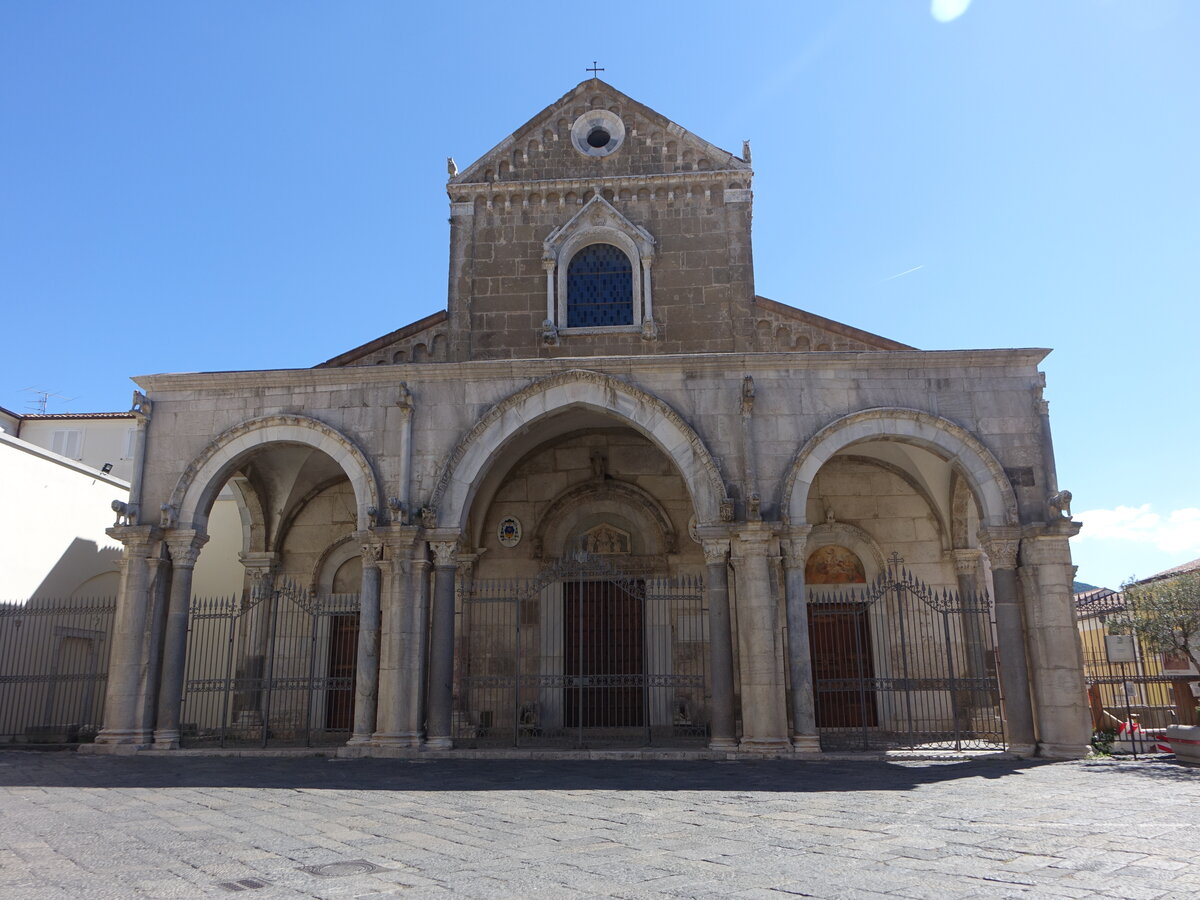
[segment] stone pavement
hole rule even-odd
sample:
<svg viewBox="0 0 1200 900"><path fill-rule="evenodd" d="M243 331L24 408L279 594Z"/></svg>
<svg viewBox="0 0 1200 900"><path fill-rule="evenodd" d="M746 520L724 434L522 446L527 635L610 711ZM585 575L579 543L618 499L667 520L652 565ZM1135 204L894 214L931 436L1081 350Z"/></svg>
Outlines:
<svg viewBox="0 0 1200 900"><path fill-rule="evenodd" d="M965 761L833 760L812 761L410 760L299 758L155 758L0 752L0 898L244 897L249 898L574 897L1099 897L1192 900L1200 895L1200 772L1159 761L1036 762L990 759ZM302 868L343 863L327 876Z"/></svg>

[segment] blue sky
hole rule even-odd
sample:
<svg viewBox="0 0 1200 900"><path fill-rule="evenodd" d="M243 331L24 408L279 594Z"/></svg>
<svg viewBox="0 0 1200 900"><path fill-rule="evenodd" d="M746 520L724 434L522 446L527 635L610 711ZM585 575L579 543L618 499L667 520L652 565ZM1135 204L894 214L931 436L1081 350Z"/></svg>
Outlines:
<svg viewBox="0 0 1200 900"><path fill-rule="evenodd" d="M0 291L5 327L0 406L26 412L32 387L55 392L50 411L125 410L133 375L153 372L310 366L444 306L447 257L445 156L466 165L579 81L597 58L609 83L734 153L750 138L756 171L754 252L758 293L924 348L1054 347L1045 364L1060 476L1086 529L1073 546L1081 580L1111 585L1200 556L1200 483L1191 464L1200 436L1196 412L1200 212L1200 5L1186 0L937 0L914 0L760 3L455 4L255 2L125 3L115 1L0 4Z"/></svg>

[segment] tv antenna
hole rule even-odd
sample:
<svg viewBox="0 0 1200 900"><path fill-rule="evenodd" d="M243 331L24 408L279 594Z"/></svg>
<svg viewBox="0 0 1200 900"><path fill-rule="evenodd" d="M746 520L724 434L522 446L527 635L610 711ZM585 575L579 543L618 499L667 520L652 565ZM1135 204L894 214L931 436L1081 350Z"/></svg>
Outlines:
<svg viewBox="0 0 1200 900"><path fill-rule="evenodd" d="M27 405L28 409L37 414L46 414L49 401L53 398L62 398L62 405L72 402L78 398L67 398L61 393L49 391L32 387L28 387L22 392L30 393L35 395L34 399L29 401Z"/></svg>

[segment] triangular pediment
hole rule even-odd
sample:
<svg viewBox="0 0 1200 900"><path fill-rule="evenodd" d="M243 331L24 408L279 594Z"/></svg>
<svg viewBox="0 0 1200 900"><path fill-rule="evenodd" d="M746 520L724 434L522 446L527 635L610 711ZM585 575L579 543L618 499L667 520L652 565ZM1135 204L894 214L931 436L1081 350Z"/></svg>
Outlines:
<svg viewBox="0 0 1200 900"><path fill-rule="evenodd" d="M545 253L555 256L578 235L601 231L616 232L629 238L637 247L642 256L652 255L655 241L648 231L629 220L601 195L597 194L590 199L570 220L550 233L544 241Z"/></svg>
<svg viewBox="0 0 1200 900"><path fill-rule="evenodd" d="M551 104L470 165L450 177L449 186L508 181L557 180L592 177L635 176L709 170L751 172L749 162L701 138L599 79L588 79ZM620 146L607 155L602 147L593 149L581 142L580 127L590 124L607 127L614 135L620 130Z"/></svg>

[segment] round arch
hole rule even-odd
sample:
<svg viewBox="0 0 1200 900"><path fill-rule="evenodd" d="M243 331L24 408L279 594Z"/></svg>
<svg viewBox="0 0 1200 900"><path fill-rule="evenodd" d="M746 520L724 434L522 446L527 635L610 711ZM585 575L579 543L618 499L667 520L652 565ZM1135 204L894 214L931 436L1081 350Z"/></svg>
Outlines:
<svg viewBox="0 0 1200 900"><path fill-rule="evenodd" d="M573 370L541 379L495 404L459 442L442 469L430 503L440 525L461 529L465 527L477 484L503 447L515 436L531 428L538 419L575 407L595 410L637 430L655 444L675 464L687 487L699 524L719 522L728 509L723 482L717 464L700 438L678 413L659 398L614 377L587 370Z"/></svg>
<svg viewBox="0 0 1200 900"><path fill-rule="evenodd" d="M950 421L923 411L903 408L874 408L847 415L825 426L800 449L790 464L783 486L780 508L785 520L793 524L805 523L808 494L816 474L831 457L854 444L875 439L897 440L921 447L950 462L965 479L979 506L984 525L1009 526L1018 524L1017 501L1011 485L1000 464L986 447L966 430Z"/></svg>
<svg viewBox="0 0 1200 900"><path fill-rule="evenodd" d="M349 438L319 420L298 415L276 415L252 419L228 429L216 438L190 463L181 476L171 496L172 514L179 527L205 531L212 501L232 471L254 453L271 444L298 444L322 451L337 463L350 481L356 500L358 529L364 530L370 526L369 508L382 509L377 479L368 458Z"/></svg>

